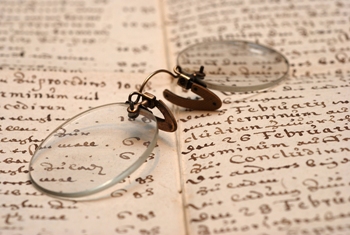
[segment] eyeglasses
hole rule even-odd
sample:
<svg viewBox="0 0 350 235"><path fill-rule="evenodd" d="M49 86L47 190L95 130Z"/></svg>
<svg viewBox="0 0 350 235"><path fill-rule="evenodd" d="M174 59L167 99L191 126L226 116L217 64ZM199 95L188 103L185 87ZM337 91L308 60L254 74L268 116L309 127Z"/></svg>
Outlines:
<svg viewBox="0 0 350 235"><path fill-rule="evenodd" d="M271 87L287 77L289 66L287 59L280 53L270 48L254 43L242 41L218 41L193 45L179 53L177 60L177 65L172 72L165 70L157 70L146 78L139 90L131 93L126 102L108 104L87 110L73 117L54 130L37 148L30 162L30 177L32 182L39 190L52 195L62 197L78 197L90 195L108 188L124 179L141 166L152 152L156 144L159 129L165 131L172 132L177 129L177 123L171 111L162 101L157 99L153 94L143 91L148 81L158 73L166 73L179 80L177 84L183 88L191 91L201 97L201 99L190 99L179 96L168 90L163 91L164 98L176 105L197 110L215 110L220 108L222 103L219 97L209 89L234 92L251 91ZM156 107L164 117L156 117L150 110Z"/></svg>

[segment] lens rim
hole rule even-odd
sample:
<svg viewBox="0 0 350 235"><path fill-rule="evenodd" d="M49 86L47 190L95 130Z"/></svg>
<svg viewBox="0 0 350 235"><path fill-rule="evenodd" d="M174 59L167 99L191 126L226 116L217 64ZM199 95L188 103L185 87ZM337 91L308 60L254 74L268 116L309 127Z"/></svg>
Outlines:
<svg viewBox="0 0 350 235"><path fill-rule="evenodd" d="M155 126L156 130L153 138L148 145L142 155L138 157L136 161L119 174L104 183L92 188L81 191L75 192L70 192L56 191L46 188L40 184L40 182L36 181L33 175L33 170L32 166L36 161L38 156L37 154L41 147L45 145L46 141L48 141L59 129L78 118L82 116L102 108L106 108L113 105L121 105L125 107L126 114L128 105L124 103L111 103L92 108L78 114L69 119L63 123L54 130L42 141L33 154L31 159L29 163L29 178L32 183L34 187L43 192L50 195L60 197L69 197L71 198L88 196L102 191L113 186L121 181L127 177L136 170L146 161L147 157L151 154L157 143L158 135L159 131L156 117L149 111L145 109L140 110L140 116L151 117L155 122Z"/></svg>
<svg viewBox="0 0 350 235"><path fill-rule="evenodd" d="M271 53L275 53L280 56L286 65L286 70L281 76L274 80L270 82L264 83L259 85L245 86L230 86L214 83L204 80L208 88L221 91L237 92L241 92L254 91L268 88L276 85L288 77L289 69L290 67L289 62L285 56L276 50L266 46L260 44L242 40L223 40L221 41L217 41L197 43L186 48L179 53L176 60L177 65L181 67L181 65L179 62L181 55L194 48L208 45L213 44L231 44L240 45L245 48L253 48L265 52Z"/></svg>

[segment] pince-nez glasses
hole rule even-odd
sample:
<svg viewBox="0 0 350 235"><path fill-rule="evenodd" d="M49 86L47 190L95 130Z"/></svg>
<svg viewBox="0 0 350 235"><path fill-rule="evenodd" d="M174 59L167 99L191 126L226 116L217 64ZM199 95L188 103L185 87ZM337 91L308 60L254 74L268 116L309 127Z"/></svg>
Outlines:
<svg viewBox="0 0 350 235"><path fill-rule="evenodd" d="M176 105L196 110L215 110L220 108L222 103L219 97L209 89L224 91L237 92L252 91L271 87L287 77L289 66L287 59L280 53L270 48L254 43L242 41L219 41L196 44L180 52L177 59L177 65L172 72L162 69L156 71L146 78L139 90L131 93L126 102L108 104L87 110L73 117L54 130L37 148L30 162L30 178L32 182L39 190L52 195L62 197L77 197L86 196L103 190L123 180L142 165L155 148L158 135L158 129L169 132L177 130L177 122L170 109L152 94L144 91L145 86L150 79L159 73L166 73L177 79L177 84L186 90L190 90L201 98L199 99L184 98L166 89L163 93L165 99ZM150 111L156 107L164 117L157 117Z"/></svg>

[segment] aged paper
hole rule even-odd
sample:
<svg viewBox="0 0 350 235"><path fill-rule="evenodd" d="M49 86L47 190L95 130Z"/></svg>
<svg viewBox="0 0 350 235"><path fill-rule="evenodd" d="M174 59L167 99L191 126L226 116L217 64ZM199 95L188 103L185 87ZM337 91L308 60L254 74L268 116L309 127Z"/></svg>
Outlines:
<svg viewBox="0 0 350 235"><path fill-rule="evenodd" d="M0 20L1 31L0 36L0 56L2 60L0 64L1 68L38 70L43 71L103 71L144 73L152 71L160 67L165 67L163 37L160 20L160 12L157 1L129 1L125 2L101 0L93 1L64 1L57 0L53 1L0 1Z"/></svg>
<svg viewBox="0 0 350 235"><path fill-rule="evenodd" d="M334 233L347 234L349 217L349 177L347 173L350 162L349 153L349 103L347 95L350 81L337 81L335 86L331 87L328 82L302 84L291 80L282 85L267 91L249 95L221 93L224 106L217 112L182 111L179 120L180 149L183 162L182 166L187 218L190 234L265 234L330 234ZM326 79L335 79L331 75Z"/></svg>
<svg viewBox="0 0 350 235"><path fill-rule="evenodd" d="M349 98L347 92L349 88L349 20L345 17L350 12L349 2L317 1L205 1L177 1L168 4L166 18L170 45L169 54L175 64L176 53L194 43L221 40L249 40L273 47L284 54L290 61L290 75L287 81L268 90L242 93L236 92L216 92L224 102L219 112L200 112L179 109L179 139L186 207L186 218L189 234L349 234L349 208L350 179L348 175L349 159ZM238 59L232 57L225 60L235 63Z"/></svg>
<svg viewBox="0 0 350 235"><path fill-rule="evenodd" d="M43 139L58 126L76 114L92 107L114 102L126 102L129 93L139 88L144 78L140 75L81 73L77 74L54 72L20 72L4 71L1 73L0 136L1 178L0 182L1 210L0 230L2 234L102 234L122 234L126 233L135 234L163 234L184 233L180 190L178 182L178 164L174 134L162 133L158 141L158 145L141 168L121 183L109 190L90 197L67 200L47 196L34 187L28 178L29 162L33 153ZM156 95L161 97L161 88L169 86L170 79L164 79L156 84L149 82L146 89ZM51 181L59 179L50 178Z"/></svg>
<svg viewBox="0 0 350 235"><path fill-rule="evenodd" d="M98 0L94 1L0 1L0 199L0 234L272 234L350 234L349 208L350 180L348 174L349 160L349 99L347 93L349 86L349 3L345 1L302 0L298 1L259 0L199 1L131 1L123 2ZM28 177L29 161L36 147L53 129L81 111L107 103L125 101L129 93L138 89L147 74L161 68L172 69L176 64L176 57L181 50L196 43L219 40L246 40L271 47L287 56L290 64L289 78L277 86L267 90L241 93L213 91L223 100L223 106L217 111L197 111L175 108L179 131L175 133L160 133L158 145L142 167L124 181L107 191L83 199L65 200L44 195L31 184ZM161 98L163 89L170 89L187 97L196 98L193 94L174 87L169 76L161 76L151 80L146 89Z"/></svg>

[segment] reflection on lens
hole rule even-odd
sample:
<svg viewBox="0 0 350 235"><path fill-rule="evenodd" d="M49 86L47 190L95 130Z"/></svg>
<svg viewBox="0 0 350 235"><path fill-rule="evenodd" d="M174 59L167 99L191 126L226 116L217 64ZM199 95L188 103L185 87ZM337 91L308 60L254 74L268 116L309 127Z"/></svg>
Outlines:
<svg viewBox="0 0 350 235"><path fill-rule="evenodd" d="M217 41L215 42L202 43L191 46L180 53L177 59L177 65L181 67L183 71L190 73L199 70L200 66L204 66L204 71L206 75L205 82L209 88L226 91L249 91L267 88L276 84L287 77L289 66L287 59L281 54L274 50L258 44L242 41Z"/></svg>
<svg viewBox="0 0 350 235"><path fill-rule="evenodd" d="M148 111L141 109L139 117L135 119L129 119L127 109L128 105L120 103L115 103L98 107L87 111L76 116L56 129L37 149L30 163L30 177L35 186L47 193L59 196L77 197L84 196L103 190L119 182L138 168L146 159L151 153L156 143L158 131L156 120L154 116Z"/></svg>

